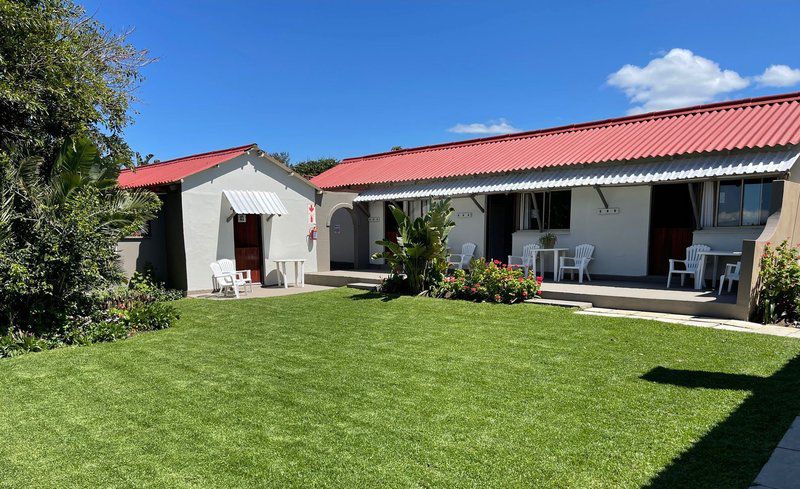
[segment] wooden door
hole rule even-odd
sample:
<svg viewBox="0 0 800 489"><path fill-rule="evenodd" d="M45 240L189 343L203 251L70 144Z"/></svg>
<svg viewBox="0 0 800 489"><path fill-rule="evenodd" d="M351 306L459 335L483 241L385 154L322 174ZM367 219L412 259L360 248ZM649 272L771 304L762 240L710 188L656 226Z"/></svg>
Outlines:
<svg viewBox="0 0 800 489"><path fill-rule="evenodd" d="M685 259L685 248L692 245L695 222L688 183L656 185L652 188L650 237L648 274L653 275L666 275L669 268L669 258Z"/></svg>
<svg viewBox="0 0 800 489"><path fill-rule="evenodd" d="M237 270L250 270L253 283L262 283L262 278L263 255L262 250L261 215L246 215L242 214L234 216L234 241L236 266Z"/></svg>

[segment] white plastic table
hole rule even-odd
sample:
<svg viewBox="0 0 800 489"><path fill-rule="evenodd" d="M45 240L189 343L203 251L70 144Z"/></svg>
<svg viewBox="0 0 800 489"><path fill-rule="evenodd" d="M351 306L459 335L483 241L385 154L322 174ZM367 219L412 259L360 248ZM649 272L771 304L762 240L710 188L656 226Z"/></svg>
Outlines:
<svg viewBox="0 0 800 489"><path fill-rule="evenodd" d="M737 251L723 251L711 250L709 251L701 251L698 253L700 256L700 260L695 278L695 289L700 290L703 288L705 276L705 270L707 257L713 257L712 280L712 289L716 289L718 262L720 257L734 257L741 256L743 252Z"/></svg>
<svg viewBox="0 0 800 489"><path fill-rule="evenodd" d="M570 248L542 248L535 250L538 256L537 257L540 262L540 268L538 272L539 276L544 274L544 253L549 252L553 254L553 258L554 274L553 281L558 283L559 279L559 275L558 271L559 267L559 255L562 253L566 253Z"/></svg>
<svg viewBox="0 0 800 489"><path fill-rule="evenodd" d="M283 259L278 259L272 260L275 262L278 280L278 286L283 285L284 288L288 288L286 276L287 272L287 263L293 263L294 265L295 278L294 285L297 287L304 287L304 266L306 259L290 258L285 258Z"/></svg>

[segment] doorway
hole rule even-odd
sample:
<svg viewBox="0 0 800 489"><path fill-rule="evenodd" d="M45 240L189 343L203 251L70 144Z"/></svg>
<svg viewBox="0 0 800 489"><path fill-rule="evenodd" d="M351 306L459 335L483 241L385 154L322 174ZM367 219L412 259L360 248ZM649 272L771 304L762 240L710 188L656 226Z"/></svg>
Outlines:
<svg viewBox="0 0 800 489"><path fill-rule="evenodd" d="M486 258L489 260L496 259L505 263L512 251L512 235L515 230L515 194L492 194L487 196L486 215Z"/></svg>
<svg viewBox="0 0 800 489"><path fill-rule="evenodd" d="M656 185L652 186L651 205L648 270L648 274L664 276L668 273L670 258L683 259L685 255L685 249L692 244L693 232L696 227L695 218L691 201L689 184L677 184Z"/></svg>
<svg viewBox="0 0 800 489"><path fill-rule="evenodd" d="M384 204L384 236L387 241L397 242L398 234L398 224L390 208L391 204L392 205L401 209L403 208L401 202L387 201Z"/></svg>
<svg viewBox="0 0 800 489"><path fill-rule="evenodd" d="M261 215L251 214L237 214L234 218L234 243L235 253L234 253L237 270L250 270L251 276L253 283L262 283L263 252L262 247L262 238Z"/></svg>
<svg viewBox="0 0 800 489"><path fill-rule="evenodd" d="M355 268L356 254L355 219L354 211L345 207L335 210L330 219L330 270L350 270Z"/></svg>

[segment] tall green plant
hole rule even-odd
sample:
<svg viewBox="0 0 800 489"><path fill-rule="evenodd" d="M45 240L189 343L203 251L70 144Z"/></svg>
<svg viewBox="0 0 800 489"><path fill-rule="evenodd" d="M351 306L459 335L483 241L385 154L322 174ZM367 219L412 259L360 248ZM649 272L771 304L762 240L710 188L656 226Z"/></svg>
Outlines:
<svg viewBox="0 0 800 489"><path fill-rule="evenodd" d="M121 280L122 276L117 263L116 244L123 237L140 228L145 221L153 218L160 205L159 198L149 191L119 189L116 183L119 170L101 158L94 144L85 136L65 141L55 160L46 165L40 158L26 158L5 165L0 177L0 327L10 327L39 334L63 327L73 318L92 315L100 306L98 297L107 289Z"/></svg>
<svg viewBox="0 0 800 489"><path fill-rule="evenodd" d="M410 292L416 294L426 290L440 280L447 269L447 238L454 224L451 217L453 212L450 199L433 202L425 215L412 220L402 209L392 205L390 209L398 225L398 235L397 242L382 240L375 242L384 247L384 251L373 255L374 259L385 259L395 280L398 276L404 276Z"/></svg>

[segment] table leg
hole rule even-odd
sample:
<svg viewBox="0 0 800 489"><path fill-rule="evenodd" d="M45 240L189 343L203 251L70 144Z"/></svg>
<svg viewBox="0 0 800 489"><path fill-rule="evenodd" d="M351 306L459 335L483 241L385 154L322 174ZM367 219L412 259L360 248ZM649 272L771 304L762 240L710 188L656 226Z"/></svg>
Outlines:
<svg viewBox="0 0 800 489"><path fill-rule="evenodd" d="M554 250L553 253L554 261L553 266L554 264L554 282L558 282L559 280L558 260L559 256L559 251Z"/></svg>
<svg viewBox="0 0 800 489"><path fill-rule="evenodd" d="M294 286L297 287L299 286L299 262L295 261L293 264L295 277L294 278Z"/></svg>
<svg viewBox="0 0 800 489"><path fill-rule="evenodd" d="M716 291L716 284L718 265L718 261L719 257L716 255L714 255L714 258L712 272L712 289Z"/></svg>
<svg viewBox="0 0 800 489"><path fill-rule="evenodd" d="M300 265L301 274L300 276L301 282L301 287L303 287L304 289L305 283L305 277L304 279L305 274L304 270L305 262L301 262Z"/></svg>
<svg viewBox="0 0 800 489"><path fill-rule="evenodd" d="M283 286L284 288L288 288L288 284L287 271L286 262L282 262L281 264L283 279Z"/></svg>

